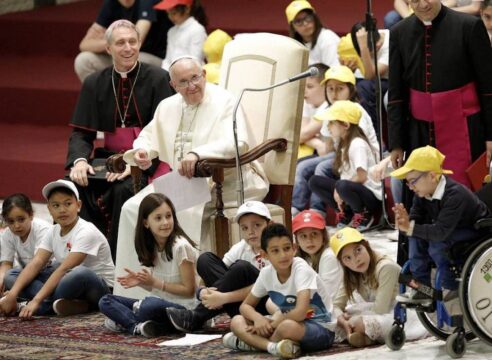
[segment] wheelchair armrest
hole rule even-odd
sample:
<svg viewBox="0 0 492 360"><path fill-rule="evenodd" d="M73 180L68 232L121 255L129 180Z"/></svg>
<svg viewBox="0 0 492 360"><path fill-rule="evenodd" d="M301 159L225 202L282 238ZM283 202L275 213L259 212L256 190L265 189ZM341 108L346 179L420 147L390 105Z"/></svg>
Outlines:
<svg viewBox="0 0 492 360"><path fill-rule="evenodd" d="M478 229L491 228L492 226L492 218L485 218L478 220L474 225L475 229L480 230Z"/></svg>

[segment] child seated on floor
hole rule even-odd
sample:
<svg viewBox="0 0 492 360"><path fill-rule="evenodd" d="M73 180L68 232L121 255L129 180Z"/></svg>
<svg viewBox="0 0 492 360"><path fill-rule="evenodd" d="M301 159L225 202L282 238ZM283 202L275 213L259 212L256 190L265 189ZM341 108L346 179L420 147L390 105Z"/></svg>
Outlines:
<svg viewBox="0 0 492 360"><path fill-rule="evenodd" d="M427 286L431 286L431 260L433 260L441 274L444 301L450 301L457 298L457 292L458 284L453 273L450 268L451 264L448 253L449 249L457 242L478 240L485 230L476 230L473 225L480 219L490 216L489 208L473 193L468 188L444 174L452 174L452 171L443 169L445 156L435 148L430 146L425 146L414 150L410 155L404 166L392 172L391 176L401 179L405 179L408 187L416 194L409 215L402 204L396 204L394 208L396 222L399 230L407 235L409 240L409 252L410 270L414 278L419 282ZM428 295L411 288L408 293L397 297L398 302L411 303L430 304L431 299Z"/></svg>
<svg viewBox="0 0 492 360"><path fill-rule="evenodd" d="M343 268L343 283L334 301L334 307L333 314L337 321L336 338L337 342L347 339L350 345L357 347L367 346L377 342L383 343L394 322L393 308L396 303L395 298L398 291L398 279L401 267L388 257L374 251L368 242L358 230L349 227L345 227L330 238L330 245ZM426 332L420 323L415 312L407 312L407 322L405 327L406 339L413 340L426 336Z"/></svg>
<svg viewBox="0 0 492 360"><path fill-rule="evenodd" d="M293 218L292 223L292 228L296 243L298 246L298 256L306 260L319 275L325 284L328 292L334 299L341 283L342 275L342 270L338 261L329 244L329 239L325 221L322 215L315 211L311 210L304 210Z"/></svg>
<svg viewBox="0 0 492 360"><path fill-rule="evenodd" d="M271 264L262 269L251 291L240 307L241 314L234 317L231 322L231 333L224 335L223 342L226 347L237 350L250 351L266 350L273 355L285 358L295 358L302 352L317 351L330 348L334 338L334 324L331 317L332 305L331 299L321 278L309 265L305 260L295 256L297 247L293 242L292 236L283 224L271 224L263 232L261 238L261 253ZM255 309L260 299L268 295L279 310L272 316L264 316Z"/></svg>
<svg viewBox="0 0 492 360"><path fill-rule="evenodd" d="M49 231L39 244L34 257L23 270L18 272L12 287L6 296L0 299L0 313L11 314L18 310L20 318L28 319L35 315L42 315L54 312L62 316L77 314L98 309L97 305L100 298L112 290L114 274L114 266L111 256L109 245L105 237L93 224L78 217L81 205L77 188L71 181L59 180L48 183L41 192L48 202L49 211L56 224ZM16 303L18 298L29 302Z"/></svg>
<svg viewBox="0 0 492 360"><path fill-rule="evenodd" d="M30 199L25 195L21 193L17 193L7 197L3 202L2 207L2 217L9 228L0 234L0 242L1 246L0 257L0 295L3 294L5 287L11 288L19 272L31 261L34 256L35 250L42 238L47 235L52 225L46 221L38 218L34 218L33 208ZM13 270L14 259L19 267Z"/></svg>
<svg viewBox="0 0 492 360"><path fill-rule="evenodd" d="M167 309L168 317L176 328L185 332L193 331L201 328L205 321L225 311L231 318L238 314L241 303L249 293L261 269L270 263L260 255L261 247L261 234L271 220L270 212L264 203L257 201L248 201L239 207L235 220L239 224L242 240L231 247L222 259L210 252L203 253L198 259L197 266L198 273L207 287L198 289L198 298L202 301L194 310L187 310L172 308ZM263 314L267 314L265 304L268 297L264 297L258 307L258 311Z"/></svg>
<svg viewBox="0 0 492 360"><path fill-rule="evenodd" d="M106 316L105 327L111 331L122 332L149 337L153 337L175 332L175 328L168 319L166 313L166 308L177 308L181 309L192 308L197 304L194 297L197 281L195 269L195 265L198 255L195 243L189 238L179 225L173 203L165 195L158 193L153 193L146 196L140 204L135 235L135 249L139 260L144 267L138 272L126 268L127 275L118 277L117 281L125 288L140 286L150 291L152 295L140 300L110 294L103 297L99 302L100 311Z"/></svg>

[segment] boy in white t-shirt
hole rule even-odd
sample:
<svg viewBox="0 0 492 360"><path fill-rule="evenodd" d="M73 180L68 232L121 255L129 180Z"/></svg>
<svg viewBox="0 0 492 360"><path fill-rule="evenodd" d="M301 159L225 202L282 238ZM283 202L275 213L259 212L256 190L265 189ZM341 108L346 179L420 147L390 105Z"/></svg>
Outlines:
<svg viewBox="0 0 492 360"><path fill-rule="evenodd" d="M96 310L99 299L104 295L110 292L113 285L114 267L108 242L102 233L91 223L79 218L78 214L81 206L77 189L72 182L64 180L57 180L46 185L42 190L43 196L47 199L49 212L57 224L51 229L49 234L41 241L32 260L19 275L9 293L0 300L0 313L10 314L19 311L19 317L28 319L35 315L49 314L53 311L59 315L68 315L86 312L90 310ZM17 298L29 300L30 302L17 304Z"/></svg>
<svg viewBox="0 0 492 360"><path fill-rule="evenodd" d="M225 311L231 318L238 314L240 304L248 294L252 286L256 280L261 269L269 264L261 255L261 233L271 220L270 212L264 203L257 201L248 201L239 207L235 219L239 224L242 240L233 246L221 259L210 251L199 256L197 263L197 271L207 287L198 289L197 296L201 302L194 310L186 310L174 308L166 309L168 317L177 329L186 332L196 330L202 327L205 321ZM267 314L265 306L268 297L264 297L259 307L260 312Z"/></svg>
<svg viewBox="0 0 492 360"><path fill-rule="evenodd" d="M270 261L271 265L265 267L261 272L250 293L244 301L240 308L241 315L237 315L232 319L231 326L232 332L225 335L222 341L226 347L237 350L250 351L264 350L275 356L286 358L293 358L299 355L301 351L317 351L329 348L333 344L335 323L331 317L332 307L331 296L327 292L322 280L306 261L295 256L297 247L293 242L292 236L283 224L272 224L263 231L261 239L262 255ZM268 295L279 310L271 317L262 315L255 309L260 299Z"/></svg>

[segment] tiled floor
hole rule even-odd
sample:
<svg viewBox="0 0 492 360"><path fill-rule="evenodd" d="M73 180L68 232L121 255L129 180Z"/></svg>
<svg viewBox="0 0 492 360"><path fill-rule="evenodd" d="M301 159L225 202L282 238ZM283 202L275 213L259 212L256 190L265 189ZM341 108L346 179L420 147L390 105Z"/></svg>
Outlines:
<svg viewBox="0 0 492 360"><path fill-rule="evenodd" d="M400 351L391 351L384 345L379 347L329 356L329 360L339 360L380 359L408 360L423 359L450 359L446 352L445 342L430 338L405 344ZM388 235L392 230L383 230L381 231L373 231L366 233L367 238L370 242L372 247L379 252L390 256L396 259L397 243L392 241L388 240ZM480 341L474 340L468 344L466 353L463 359L492 359L492 347L487 345ZM45 204L37 204L33 205L36 216L51 221L51 218ZM313 357L305 357L302 359L310 359ZM330 229L330 234L335 230ZM2 201L0 199L0 207Z"/></svg>

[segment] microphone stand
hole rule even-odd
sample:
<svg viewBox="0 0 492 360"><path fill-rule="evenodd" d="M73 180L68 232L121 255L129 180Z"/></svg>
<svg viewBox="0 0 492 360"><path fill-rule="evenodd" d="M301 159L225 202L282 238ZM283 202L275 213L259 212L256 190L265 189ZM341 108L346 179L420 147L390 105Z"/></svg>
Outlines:
<svg viewBox="0 0 492 360"><path fill-rule="evenodd" d="M378 69L378 57L376 47L376 21L372 13L372 4L371 0L367 0L366 25L366 30L368 34L369 48L373 50L373 57L375 72L375 86L376 108L376 116L378 121L379 131L379 143L380 147L379 149L380 161L383 160L383 131L382 108L381 79ZM379 225L373 228L384 229L394 229L394 226L390 223L385 205L386 196L385 183L384 177L381 181L382 205L382 217Z"/></svg>
<svg viewBox="0 0 492 360"><path fill-rule="evenodd" d="M237 114L241 100L243 96L246 91L257 92L267 91L286 84L292 81L289 80L284 80L284 81L262 88L244 88L241 92L238 98L234 107L233 114L233 130L235 150L235 155L237 175L237 201L239 207L244 203L244 187L242 171L240 164L240 159L238 139L237 132Z"/></svg>

